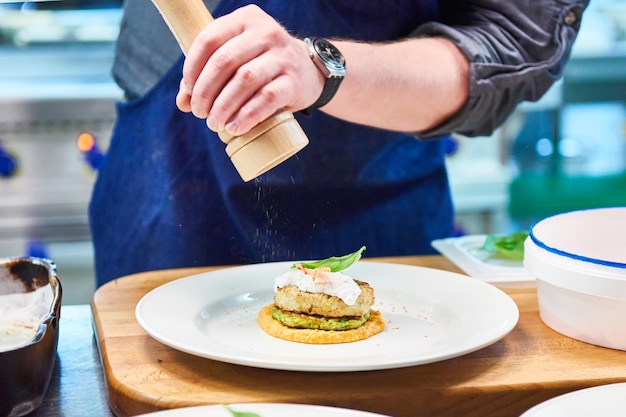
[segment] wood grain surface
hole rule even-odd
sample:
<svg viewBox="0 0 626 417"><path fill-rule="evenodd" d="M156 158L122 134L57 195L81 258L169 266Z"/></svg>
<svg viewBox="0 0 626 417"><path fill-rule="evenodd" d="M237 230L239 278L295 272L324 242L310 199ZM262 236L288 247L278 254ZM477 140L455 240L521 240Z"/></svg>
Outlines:
<svg viewBox="0 0 626 417"><path fill-rule="evenodd" d="M389 370L341 373L298 372L261 369L224 363L194 356L172 349L151 338L136 322L134 312L137 303L148 291L174 279L216 269L212 267L148 272L121 278L102 286L95 294L91 304L95 330L101 355L110 405L117 417L132 416L163 409L197 405L252 402L308 403L364 410L397 417L442 416L486 417L491 416L518 416L531 407L550 398L574 390L602 384L626 381L626 352L594 346L562 336L544 325L539 317L536 292L534 288L505 289L520 308L520 320L515 329L502 340L471 354L431 364ZM381 262L393 262L461 272L445 258L436 256L369 259Z"/></svg>

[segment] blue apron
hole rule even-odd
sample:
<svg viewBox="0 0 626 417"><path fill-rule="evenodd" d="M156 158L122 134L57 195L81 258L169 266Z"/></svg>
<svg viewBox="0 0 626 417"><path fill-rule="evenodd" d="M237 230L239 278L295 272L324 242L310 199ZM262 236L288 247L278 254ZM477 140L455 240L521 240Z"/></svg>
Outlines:
<svg viewBox="0 0 626 417"><path fill-rule="evenodd" d="M118 104L118 118L105 159L99 170L90 206L90 221L95 253L97 285L127 274L157 269L224 264L240 264L299 259L317 259L348 253L367 245L364 257L434 253L429 241L451 235L453 231L453 212L445 169L443 146L439 140L422 141L407 134L386 131L343 122L315 110L311 115L295 115L311 142L304 150L264 175L247 183L242 181L224 150L224 144L206 126L204 121L179 111L174 104L183 62L182 56L153 89L137 100ZM357 38L368 41L394 40L407 36L420 22L437 18L436 1L429 0L370 2L347 0L266 0L257 3L296 35ZM248 2L226 0L221 2L213 14L218 17Z"/></svg>

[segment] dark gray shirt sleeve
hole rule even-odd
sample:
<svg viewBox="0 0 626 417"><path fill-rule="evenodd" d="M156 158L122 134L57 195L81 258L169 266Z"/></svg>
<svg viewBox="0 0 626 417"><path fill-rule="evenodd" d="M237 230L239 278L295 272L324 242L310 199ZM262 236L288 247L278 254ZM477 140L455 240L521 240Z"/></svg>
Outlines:
<svg viewBox="0 0 626 417"><path fill-rule="evenodd" d="M490 135L512 112L521 101L536 101L562 76L564 67L570 55L572 46L579 30L583 12L589 0L447 0L441 2L442 22L427 23L419 27L414 34L418 36L444 36L454 41L470 60L470 85L469 100L457 114L436 128L426 132L420 132L418 136L425 139L455 132L470 136Z"/></svg>
<svg viewBox="0 0 626 417"><path fill-rule="evenodd" d="M120 29L120 33L116 43L116 52L112 71L115 81L125 93L127 99L134 99L146 93L163 75L173 64L182 52L176 40L156 7L151 0L124 0L124 11ZM210 11L218 0L203 0Z"/></svg>

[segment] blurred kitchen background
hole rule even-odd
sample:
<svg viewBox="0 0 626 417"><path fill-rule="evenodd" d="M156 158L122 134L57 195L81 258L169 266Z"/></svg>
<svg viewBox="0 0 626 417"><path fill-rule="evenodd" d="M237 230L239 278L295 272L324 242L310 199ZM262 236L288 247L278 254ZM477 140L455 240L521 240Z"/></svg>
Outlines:
<svg viewBox="0 0 626 417"><path fill-rule="evenodd" d="M0 0L0 256L32 255L49 257L56 262L63 287L65 304L88 303L94 291L93 254L87 222L87 205L98 165L105 155L115 115L115 103L122 95L110 76L115 40L119 29L121 0L69 0L22 2ZM626 204L626 0L593 0L583 20L583 27L564 78L539 103L525 103L493 136L478 138L455 137L449 143L449 172L457 214L458 234L504 233L527 227L534 221L549 214L575 209Z"/></svg>

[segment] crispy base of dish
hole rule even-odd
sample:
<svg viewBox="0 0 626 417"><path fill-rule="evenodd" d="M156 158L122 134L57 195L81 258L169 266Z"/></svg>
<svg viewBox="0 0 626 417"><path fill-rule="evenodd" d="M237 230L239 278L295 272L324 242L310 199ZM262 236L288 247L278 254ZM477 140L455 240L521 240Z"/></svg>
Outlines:
<svg viewBox="0 0 626 417"><path fill-rule="evenodd" d="M284 325L278 321L272 318L273 303L262 308L259 312L257 319L258 323L262 330L274 337L294 342L313 344L333 344L353 342L366 339L384 330L385 326L385 322L379 311L372 310L369 320L360 327L355 329L345 330L328 330L306 329L292 328Z"/></svg>

